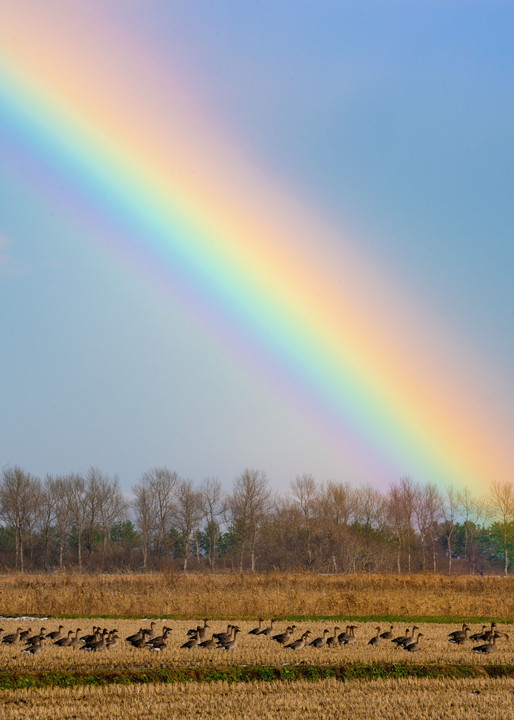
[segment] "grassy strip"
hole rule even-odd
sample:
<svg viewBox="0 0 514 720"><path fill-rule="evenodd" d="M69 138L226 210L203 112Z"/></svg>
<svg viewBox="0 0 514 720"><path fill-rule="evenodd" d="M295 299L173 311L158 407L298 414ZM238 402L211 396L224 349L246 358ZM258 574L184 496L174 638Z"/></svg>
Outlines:
<svg viewBox="0 0 514 720"><path fill-rule="evenodd" d="M371 664L268 666L175 668L136 670L100 670L88 673L60 672L42 672L32 673L0 672L0 690L13 690L25 688L38 688L84 686L91 685L95 686L139 684L196 682L207 683L220 681L233 682L315 681L327 679L336 679L342 681L413 678L448 679L488 677L494 678L505 677L514 677L514 665L416 665L396 663L394 664Z"/></svg>
<svg viewBox="0 0 514 720"><path fill-rule="evenodd" d="M482 616L468 616L460 615L450 616L418 615L274 615L276 622L306 622L331 623L341 621L362 622L396 623L407 624L414 623L459 624L466 622L472 624L484 624L494 622L501 624L514 624L514 617ZM112 620L142 620L141 616L115 615L111 614L93 615L67 614L52 614L50 615L31 615L31 617L59 620L69 620L78 619L95 620L99 619ZM203 620L204 615L163 614L159 615L147 614L144 619L153 620L174 620L178 621L187 620L192 622ZM258 617L254 615L234 615L216 614L208 617L213 621L219 621L244 620L257 622ZM15 616L1 616L7 619L15 619Z"/></svg>

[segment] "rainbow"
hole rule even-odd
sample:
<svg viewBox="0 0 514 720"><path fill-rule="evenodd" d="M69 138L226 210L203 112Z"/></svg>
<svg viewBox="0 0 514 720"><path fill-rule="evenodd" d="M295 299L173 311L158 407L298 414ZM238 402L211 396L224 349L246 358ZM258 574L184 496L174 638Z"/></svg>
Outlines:
<svg viewBox="0 0 514 720"><path fill-rule="evenodd" d="M357 243L316 218L223 136L223 130L216 122L202 124L194 117L175 117L171 107L149 108L148 97L140 107L123 78L117 76L99 50L97 60L85 60L80 33L66 25L59 34L67 38L65 48L39 47L36 32L11 33L0 48L0 117L2 128L60 180L53 199L64 215L69 213L69 192L86 208L76 222L83 222L88 212L109 228L109 244L97 245L93 252L110 254L150 284L180 295L198 321L216 325L229 342L253 347L279 386L284 380L302 411L312 413L324 424L341 450L342 464L364 473L365 468L388 478L417 473L413 479L482 488L491 480L509 478L510 449L494 418L487 418L479 398L470 391L486 364L400 292L359 252ZM189 105L187 88L172 80L174 109ZM71 52L72 62L65 62L64 53ZM94 83L105 72L105 84ZM129 53L119 40L119 53Z"/></svg>

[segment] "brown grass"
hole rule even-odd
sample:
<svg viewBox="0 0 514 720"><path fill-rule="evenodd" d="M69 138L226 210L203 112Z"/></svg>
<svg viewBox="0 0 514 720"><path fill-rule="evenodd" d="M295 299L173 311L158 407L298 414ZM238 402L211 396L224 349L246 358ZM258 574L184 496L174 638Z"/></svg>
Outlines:
<svg viewBox="0 0 514 720"><path fill-rule="evenodd" d="M306 573L234 574L207 575L174 573L159 574L97 575L64 574L48 575L7 575L0 579L0 601L3 615L114 615L124 617L165 616L188 617L205 615L218 618L272 616L368 616L372 615L421 616L514 617L514 578L490 577L415 575L406 576L384 575L319 575Z"/></svg>
<svg viewBox="0 0 514 720"><path fill-rule="evenodd" d="M1 697L3 720L64 720L100 717L109 720L147 720L164 717L170 720L189 718L222 718L243 720L291 718L300 717L304 720L398 720L402 718L413 720L469 720L475 718L502 720L512 717L514 680L382 680L374 682L343 683L331 680L314 683L249 683L216 683L212 685L192 683L169 686L164 685L97 688L79 688L4 692Z"/></svg>

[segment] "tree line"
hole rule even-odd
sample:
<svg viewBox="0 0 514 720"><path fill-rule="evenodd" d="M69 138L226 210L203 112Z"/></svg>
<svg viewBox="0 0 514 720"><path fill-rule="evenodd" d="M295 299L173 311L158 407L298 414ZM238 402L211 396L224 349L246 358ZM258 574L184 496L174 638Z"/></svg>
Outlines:
<svg viewBox="0 0 514 720"><path fill-rule="evenodd" d="M126 498L117 476L110 476L93 467L85 473L39 478L17 466L3 469L0 481L0 567L6 570L150 571L167 569L260 571L381 572L510 573L514 556L514 484L493 482L484 496L475 495L469 489L440 491L434 484L420 485L406 476L383 492L371 486L355 487L345 482L318 482L310 475L297 476L286 493L274 494L264 472L245 468L226 492L218 478L209 478L197 485L164 467L145 472Z"/></svg>

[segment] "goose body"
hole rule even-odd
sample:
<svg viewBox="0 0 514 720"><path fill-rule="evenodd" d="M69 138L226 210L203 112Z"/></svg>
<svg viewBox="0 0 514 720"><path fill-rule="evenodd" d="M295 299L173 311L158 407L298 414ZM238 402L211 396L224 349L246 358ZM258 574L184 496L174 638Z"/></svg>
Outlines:
<svg viewBox="0 0 514 720"><path fill-rule="evenodd" d="M421 650L421 646L419 640L423 635L423 633L419 632L418 633L416 640L412 642L410 642L403 646L403 649L409 652L415 652Z"/></svg>
<svg viewBox="0 0 514 720"><path fill-rule="evenodd" d="M67 647L71 645L72 640L73 630L69 630L67 636L65 637L60 638L52 643L55 645L59 647Z"/></svg>
<svg viewBox="0 0 514 720"><path fill-rule="evenodd" d="M333 635L328 637L326 643L328 647L337 647L339 644L338 636L340 628L336 626L334 629L334 633Z"/></svg>
<svg viewBox="0 0 514 720"><path fill-rule="evenodd" d="M16 644L20 639L20 635L22 631L22 628L17 628L16 632L4 636L2 640L2 643L7 644Z"/></svg>
<svg viewBox="0 0 514 720"><path fill-rule="evenodd" d="M258 620L258 627L254 628L251 630L250 630L248 634L255 635L261 634L260 633L262 629L262 624L263 620L264 619L260 618Z"/></svg>
<svg viewBox="0 0 514 720"><path fill-rule="evenodd" d="M326 628L323 632L323 636L321 637L316 638L311 642L308 644L313 647L319 648L323 647L326 643L327 641L327 637L330 631Z"/></svg>
<svg viewBox="0 0 514 720"><path fill-rule="evenodd" d="M47 634L46 637L51 640L56 640L60 639L63 635L64 626L60 625L58 629L59 630L52 631Z"/></svg>
<svg viewBox="0 0 514 720"><path fill-rule="evenodd" d="M376 635L371 638L368 642L368 645L374 646L378 646L381 642L382 638L380 637L380 633L381 629L378 625L376 628Z"/></svg>
<svg viewBox="0 0 514 720"><path fill-rule="evenodd" d="M301 637L301 638L285 646L288 649L295 650L299 650L304 648L311 633L310 631L306 631Z"/></svg>

